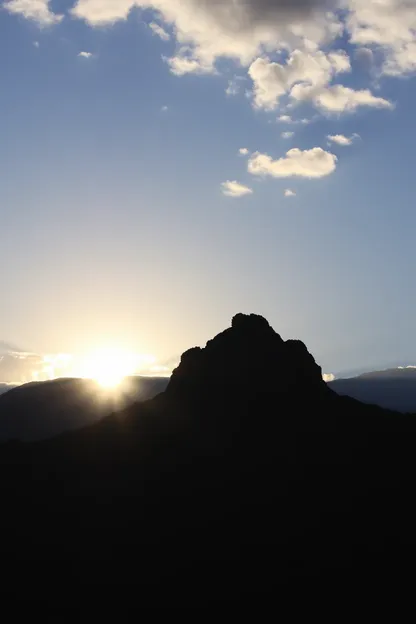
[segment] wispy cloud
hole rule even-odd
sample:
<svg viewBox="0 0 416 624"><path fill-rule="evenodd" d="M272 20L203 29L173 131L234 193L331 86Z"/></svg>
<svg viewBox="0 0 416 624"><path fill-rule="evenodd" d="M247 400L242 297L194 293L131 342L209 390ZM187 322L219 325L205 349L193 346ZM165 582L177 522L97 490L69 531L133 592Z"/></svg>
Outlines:
<svg viewBox="0 0 416 624"><path fill-rule="evenodd" d="M226 89L225 92L227 96L235 96L239 94L241 90L242 84L243 81L244 83L245 77L236 75L228 81L228 84Z"/></svg>
<svg viewBox="0 0 416 624"><path fill-rule="evenodd" d="M333 113L355 112L360 107L366 107L380 109L394 109L394 104L385 98L374 96L369 89L356 90L340 85L334 85L321 92L315 99L317 107L326 112Z"/></svg>
<svg viewBox="0 0 416 624"><path fill-rule="evenodd" d="M160 25L155 22L151 22L150 24L149 22L149 28L151 29L154 34L164 41L168 41L170 40L170 36L168 32Z"/></svg>
<svg viewBox="0 0 416 624"><path fill-rule="evenodd" d="M355 139L359 138L359 135L354 133L351 137L347 137L347 136L341 134L333 135L328 135L327 138L329 143L335 143L341 146L351 146Z"/></svg>
<svg viewBox="0 0 416 624"><path fill-rule="evenodd" d="M227 180L226 182L223 182L221 186L223 194L230 197L237 198L245 196L253 193L253 190L249 187L242 184L234 180L234 181Z"/></svg>

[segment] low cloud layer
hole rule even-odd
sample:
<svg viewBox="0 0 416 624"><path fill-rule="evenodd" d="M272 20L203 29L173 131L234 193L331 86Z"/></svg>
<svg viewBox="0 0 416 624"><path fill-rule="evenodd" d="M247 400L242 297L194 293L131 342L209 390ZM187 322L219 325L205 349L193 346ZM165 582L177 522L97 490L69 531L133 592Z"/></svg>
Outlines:
<svg viewBox="0 0 416 624"><path fill-rule="evenodd" d="M37 381L45 381L57 378L68 377L94 377L95 373L91 362L95 362L97 358L88 355L78 356L67 354L54 354L44 355L20 351L0 341L0 384L10 384L17 385ZM139 354L129 354L129 366L126 374L136 374L154 376L169 376L178 362L178 358L173 358L165 362L157 362L153 357ZM114 353L114 361L119 364L117 359L118 355Z"/></svg>

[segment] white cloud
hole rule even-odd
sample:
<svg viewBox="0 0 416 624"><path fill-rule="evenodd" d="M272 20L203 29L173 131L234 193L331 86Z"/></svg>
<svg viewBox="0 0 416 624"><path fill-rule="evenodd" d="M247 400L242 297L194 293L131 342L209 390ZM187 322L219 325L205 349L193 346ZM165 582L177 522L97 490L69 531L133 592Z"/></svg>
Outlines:
<svg viewBox="0 0 416 624"><path fill-rule="evenodd" d="M84 51L82 51L77 55L80 57L88 59L92 57L94 55L90 52Z"/></svg>
<svg viewBox="0 0 416 624"><path fill-rule="evenodd" d="M161 112L167 112L169 109L167 105L163 105L161 108Z"/></svg>
<svg viewBox="0 0 416 624"><path fill-rule="evenodd" d="M342 113L355 111L359 107L392 108L392 103L381 97L377 97L367 89L357 90L335 83L340 74L351 71L350 59L344 50L337 50L336 39L349 35L359 57L378 62L384 74L399 75L416 72L416 0L76 0L69 14L94 26L110 25L120 20L126 20L133 9L153 10L156 17L149 25L153 32L164 40L173 38L178 46L171 58L166 59L172 73L179 76L189 73L199 74L216 73L218 60L227 59L246 69L253 83L252 102L258 109L275 110L285 97L291 106L304 102L311 102L322 112ZM8 0L2 4L8 12L20 14L43 25L53 25L64 17L54 13L49 0ZM226 89L227 95L235 95L240 90L236 79L231 79Z"/></svg>
<svg viewBox="0 0 416 624"><path fill-rule="evenodd" d="M389 75L400 75L416 71L416 9L414 0L349 0L350 12L347 21L347 27L351 36L351 42L357 45L374 48L383 54L382 72Z"/></svg>
<svg viewBox="0 0 416 624"><path fill-rule="evenodd" d="M213 73L213 67L209 65L205 65L201 64L199 60L191 58L187 56L179 54L180 55L169 58L163 57L166 61L170 67L171 71L174 75L181 76L190 73L202 74L205 73Z"/></svg>
<svg viewBox="0 0 416 624"><path fill-rule="evenodd" d="M239 154L245 156L249 154L249 150L246 148L240 148L239 150Z"/></svg>
<svg viewBox="0 0 416 624"><path fill-rule="evenodd" d="M381 97L374 96L369 89L356 90L340 85L334 85L327 88L315 97L315 103L321 110L332 113L352 112L356 111L358 107L366 107L391 109L395 106L391 102Z"/></svg>
<svg viewBox="0 0 416 624"><path fill-rule="evenodd" d="M50 0L9 0L3 3L3 8L7 10L8 12L21 15L26 18L37 22L43 26L49 26L58 23L63 19L62 15L55 14L50 8L51 3Z"/></svg>
<svg viewBox="0 0 416 624"><path fill-rule="evenodd" d="M236 180L232 181L228 180L221 185L223 194L227 196L236 198L251 194L253 193L253 190L249 187L239 183Z"/></svg>
<svg viewBox="0 0 416 624"><path fill-rule="evenodd" d="M306 118L298 119L297 120L293 119L290 115L280 115L277 119L277 121L281 123L294 124L299 124L306 125L310 123L310 120Z"/></svg>
<svg viewBox="0 0 416 624"><path fill-rule="evenodd" d="M294 136L294 132L292 131L281 132L281 137L284 139L289 139L293 137Z"/></svg>
<svg viewBox="0 0 416 624"><path fill-rule="evenodd" d="M285 95L289 95L297 101L305 101L310 100L324 89L338 73L351 71L349 56L343 51L331 52L327 54L319 50L304 50L296 49L291 54L285 64L270 61L267 57L257 58L250 66L248 72L254 84L254 103L256 107L268 110L274 110L278 106L280 99Z"/></svg>
<svg viewBox="0 0 416 624"><path fill-rule="evenodd" d="M168 41L170 40L170 36L168 32L161 26L155 22L151 22L150 24L149 22L149 27L153 32L153 33L159 37L164 41Z"/></svg>
<svg viewBox="0 0 416 624"><path fill-rule="evenodd" d="M292 197L296 196L296 192L290 189L286 189L284 192L284 196L287 197Z"/></svg>
<svg viewBox="0 0 416 624"><path fill-rule="evenodd" d="M323 372L322 377L325 382L330 382L335 380L335 375L331 373L324 373Z"/></svg>
<svg viewBox="0 0 416 624"><path fill-rule="evenodd" d="M196 62L182 65L182 70L195 71L195 67L213 68L219 58L233 59L245 66L268 53L277 51L292 52L297 48L303 51L316 51L331 44L346 29L354 45L380 51L383 58L383 72L392 75L399 75L416 71L416 19L415 0L163 0L76 0L72 15L94 26L108 25L127 18L133 9L153 9L159 21L174 28L175 36L179 46L188 46L190 50L190 59ZM53 13L49 0L7 0L3 5L9 12L18 13L41 24L52 24L61 20L63 16ZM170 36L162 24L152 22L150 26L156 34L166 40ZM344 61L340 56L329 61L338 66L336 73L347 70L342 67Z"/></svg>
<svg viewBox="0 0 416 624"><path fill-rule="evenodd" d="M316 147L309 150L301 150L297 148L293 148L287 152L285 157L275 160L268 155L257 152L250 157L248 164L248 171L252 174L258 176L270 176L278 178L296 177L311 178L320 178L328 175L334 172L336 168L337 158L334 154L326 151L319 147Z"/></svg>
<svg viewBox="0 0 416 624"><path fill-rule="evenodd" d="M38 41L34 41L33 43L34 47L39 48L40 46L39 42Z"/></svg>
<svg viewBox="0 0 416 624"><path fill-rule="evenodd" d="M132 9L143 3L132 0L78 0L72 10L74 16L84 20L92 25L96 26L112 24L118 21L126 19Z"/></svg>
<svg viewBox="0 0 416 624"><path fill-rule="evenodd" d="M340 134L336 134L338 135L328 135L327 138L330 143L335 143L341 146L348 146L352 145L352 144L357 137L358 139L360 135L354 134L350 137L345 137L347 136Z"/></svg>
<svg viewBox="0 0 416 624"><path fill-rule="evenodd" d="M338 18L328 10L328 0L235 0L224 0L220 2L207 0L78 0L72 11L73 15L95 26L110 24L127 18L131 10L136 7L151 8L157 11L159 19L174 26L178 43L191 47L191 59L196 61L198 66L213 68L217 59L222 57L235 60L247 67L263 50L275 50L279 48L292 49L298 44L305 42L315 46L333 40L341 31L341 24ZM192 71L195 66L188 63L187 67Z"/></svg>

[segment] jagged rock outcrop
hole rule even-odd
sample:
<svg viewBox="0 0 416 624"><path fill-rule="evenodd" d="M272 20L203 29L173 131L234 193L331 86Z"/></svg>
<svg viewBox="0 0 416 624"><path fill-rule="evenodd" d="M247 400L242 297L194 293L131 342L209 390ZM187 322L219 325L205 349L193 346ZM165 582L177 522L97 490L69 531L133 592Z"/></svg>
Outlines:
<svg viewBox="0 0 416 624"><path fill-rule="evenodd" d="M204 348L195 347L185 352L182 356L179 366L174 370L167 390L167 394L190 398L203 396L214 400L244 389L244 395L254 396L261 393L275 393L284 394L296 392L296 388L302 388L302 392L322 393L328 390L322 379L322 371L302 341L296 340L284 341L262 316L251 314L247 315L240 313L233 317L231 327L209 340Z"/></svg>

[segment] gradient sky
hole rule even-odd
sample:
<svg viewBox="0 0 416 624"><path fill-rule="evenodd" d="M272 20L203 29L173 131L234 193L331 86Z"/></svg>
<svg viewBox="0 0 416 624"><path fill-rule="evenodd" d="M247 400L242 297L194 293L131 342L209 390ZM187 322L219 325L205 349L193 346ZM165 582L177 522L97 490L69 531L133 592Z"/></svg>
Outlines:
<svg viewBox="0 0 416 624"><path fill-rule="evenodd" d="M326 372L416 363L414 242L416 229L414 157L416 85L416 2L400 0L294 0L290 5L282 0L204 2L200 0L78 0L11 0L0 2L0 165L1 169L0 202L2 289L0 339L36 354L77 353L114 343L165 362L227 327L237 311L262 313L284 338L301 337Z"/></svg>

